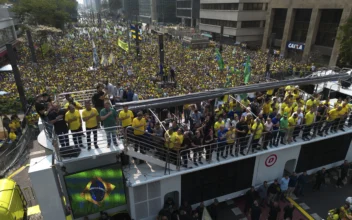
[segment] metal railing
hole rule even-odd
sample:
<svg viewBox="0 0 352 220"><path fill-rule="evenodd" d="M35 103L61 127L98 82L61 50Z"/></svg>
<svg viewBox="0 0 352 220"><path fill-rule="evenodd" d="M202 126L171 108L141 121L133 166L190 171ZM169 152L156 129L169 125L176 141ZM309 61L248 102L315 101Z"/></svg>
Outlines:
<svg viewBox="0 0 352 220"><path fill-rule="evenodd" d="M346 126L350 127L352 124L352 118L350 114L350 117L343 118L332 121L319 120L309 125L300 125L288 127L287 129L280 129L267 132L263 131L258 139L256 136L256 131L252 131L243 137L236 136L232 141L234 143L229 143L230 141L219 142L215 136L211 143L195 147L181 145L180 147L175 147L171 148L163 142L165 139L161 137L157 137L145 132L144 134L137 137L133 133L133 128L127 129L127 146L132 146L128 144L134 144L134 150L139 153L151 155L158 159L175 164L178 170L183 166L192 163L198 166L199 163L207 162L211 163L214 159L214 155L217 161L228 158L230 156L243 156L266 150L270 148L279 148L292 143L299 138L304 140L313 139L318 135L323 136L330 134L327 132L334 133L339 130L343 130ZM169 162L167 155L169 155Z"/></svg>
<svg viewBox="0 0 352 220"><path fill-rule="evenodd" d="M70 132L63 134L57 135L53 132L53 144L58 161L62 161L62 158L68 158L75 157L75 149L81 149L86 150L99 149L113 147L113 146L118 147L119 144L117 140L121 140L124 136L123 131L121 126L117 126L113 127L99 128L94 129L81 131L77 132Z"/></svg>
<svg viewBox="0 0 352 220"><path fill-rule="evenodd" d="M60 104L62 107L66 102L65 96L67 95L71 95L74 99L76 101L80 103L83 103L88 100L91 100L92 97L96 91L95 89L91 89L89 90L85 90L73 92L62 93L57 96L57 100Z"/></svg>

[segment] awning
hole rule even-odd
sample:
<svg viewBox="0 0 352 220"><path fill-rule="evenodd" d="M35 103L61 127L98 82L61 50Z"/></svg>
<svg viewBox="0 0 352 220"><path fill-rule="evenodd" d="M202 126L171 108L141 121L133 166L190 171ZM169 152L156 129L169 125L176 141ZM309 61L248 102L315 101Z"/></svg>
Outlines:
<svg viewBox="0 0 352 220"><path fill-rule="evenodd" d="M207 33L203 33L200 35L207 37L212 38L212 35L211 35Z"/></svg>
<svg viewBox="0 0 352 220"><path fill-rule="evenodd" d="M12 72L12 66L9 64L6 65L0 68L0 72Z"/></svg>

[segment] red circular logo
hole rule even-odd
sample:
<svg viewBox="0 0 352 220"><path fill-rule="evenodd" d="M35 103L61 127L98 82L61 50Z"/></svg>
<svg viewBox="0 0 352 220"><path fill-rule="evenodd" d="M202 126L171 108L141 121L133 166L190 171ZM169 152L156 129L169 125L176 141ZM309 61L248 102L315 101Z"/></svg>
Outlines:
<svg viewBox="0 0 352 220"><path fill-rule="evenodd" d="M277 159L277 155L275 154L271 154L273 155L268 156L265 161L265 165L268 167L274 166L273 165L276 163Z"/></svg>

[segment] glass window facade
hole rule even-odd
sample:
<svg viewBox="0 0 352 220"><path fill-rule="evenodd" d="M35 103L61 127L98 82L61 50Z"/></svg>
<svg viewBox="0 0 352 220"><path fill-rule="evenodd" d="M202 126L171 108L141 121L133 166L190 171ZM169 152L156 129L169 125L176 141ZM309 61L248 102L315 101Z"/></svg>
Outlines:
<svg viewBox="0 0 352 220"><path fill-rule="evenodd" d="M212 10L238 10L238 5L240 4L236 3L226 3L222 4L201 4L201 9Z"/></svg>
<svg viewBox="0 0 352 220"><path fill-rule="evenodd" d="M296 12L294 24L292 32L291 41L300 42L304 43L306 40L307 35L310 21L311 17L312 9L296 9Z"/></svg>
<svg viewBox="0 0 352 220"><path fill-rule="evenodd" d="M241 28L255 28L260 27L260 23L262 22L258 21L242 21L241 26Z"/></svg>
<svg viewBox="0 0 352 220"><path fill-rule="evenodd" d="M0 30L0 46L3 46L7 43L11 42L15 40L15 36L12 26L11 26Z"/></svg>
<svg viewBox="0 0 352 220"><path fill-rule="evenodd" d="M177 3L177 8L191 8L192 6L192 2L190 1L177 1L176 5Z"/></svg>
<svg viewBox="0 0 352 220"><path fill-rule="evenodd" d="M272 30L273 31L271 32L276 34L276 39L281 39L283 38L283 34L286 20L287 10L288 9L275 9L274 13L274 18Z"/></svg>
<svg viewBox="0 0 352 220"><path fill-rule="evenodd" d="M145 16L151 16L151 0L139 0L139 14Z"/></svg>
<svg viewBox="0 0 352 220"><path fill-rule="evenodd" d="M226 27L237 28L237 22L235 21L218 20L214 19L203 19L202 17L201 22L202 24L206 24L213 25L222 26Z"/></svg>
<svg viewBox="0 0 352 220"><path fill-rule="evenodd" d="M243 6L243 10L263 10L263 3L244 3Z"/></svg>
<svg viewBox="0 0 352 220"><path fill-rule="evenodd" d="M191 10L183 9L177 9L177 13L176 16L187 17L191 17Z"/></svg>
<svg viewBox="0 0 352 220"><path fill-rule="evenodd" d="M327 10L322 10L321 15L318 31L315 43L317 45L325 46L329 47L333 47L336 38L337 32L339 26L342 13L343 9L325 9Z"/></svg>

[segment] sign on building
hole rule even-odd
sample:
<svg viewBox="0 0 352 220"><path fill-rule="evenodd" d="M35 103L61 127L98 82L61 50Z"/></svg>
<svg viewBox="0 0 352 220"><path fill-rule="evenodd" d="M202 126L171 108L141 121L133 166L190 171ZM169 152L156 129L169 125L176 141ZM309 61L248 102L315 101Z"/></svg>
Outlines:
<svg viewBox="0 0 352 220"><path fill-rule="evenodd" d="M304 44L292 42L288 42L287 45L288 48L291 49L299 50L303 51L305 46Z"/></svg>

